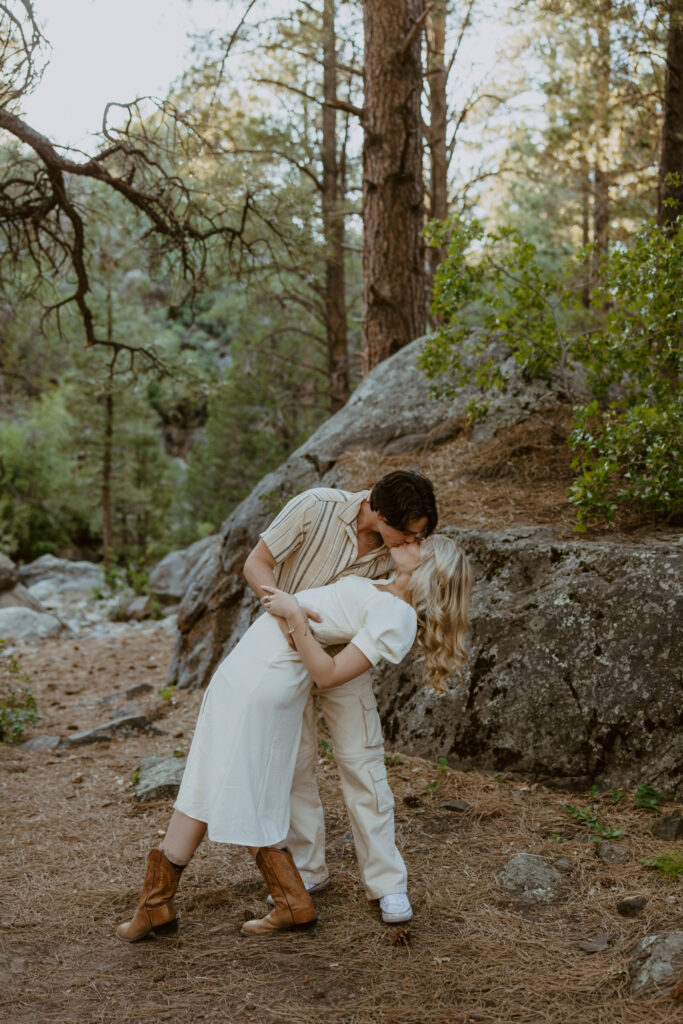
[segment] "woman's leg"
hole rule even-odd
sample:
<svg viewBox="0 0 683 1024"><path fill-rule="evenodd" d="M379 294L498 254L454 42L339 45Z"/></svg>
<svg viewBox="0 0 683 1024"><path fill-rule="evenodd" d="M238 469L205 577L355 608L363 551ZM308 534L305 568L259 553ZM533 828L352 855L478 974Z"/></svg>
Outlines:
<svg viewBox="0 0 683 1024"><path fill-rule="evenodd" d="M188 864L206 834L206 823L190 817L179 810L174 810L164 838L159 846L169 861L177 867L183 867Z"/></svg>
<svg viewBox="0 0 683 1024"><path fill-rule="evenodd" d="M191 858L202 840L206 831L206 824L176 810L173 814L165 837L161 845L149 854L146 874L137 910L132 919L120 925L115 932L123 941L136 942L152 932L156 935L168 934L177 931L177 918L173 900L184 868Z"/></svg>

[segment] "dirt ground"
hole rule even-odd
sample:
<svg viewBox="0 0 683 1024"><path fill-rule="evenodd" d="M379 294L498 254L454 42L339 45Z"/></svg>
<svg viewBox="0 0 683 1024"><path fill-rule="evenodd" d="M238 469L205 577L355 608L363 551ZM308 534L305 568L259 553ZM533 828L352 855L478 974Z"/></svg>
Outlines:
<svg viewBox="0 0 683 1024"><path fill-rule="evenodd" d="M243 850L205 843L185 873L177 900L182 922L177 937L123 944L113 931L134 910L148 850L158 843L170 815L172 800L137 804L131 778L142 757L186 750L202 694L179 691L168 701L156 692L164 685L173 639L161 629L147 634L133 629L117 640L53 640L18 651L44 709L44 733L64 736L100 723L123 704L125 688L144 680L155 688L138 704L163 732L40 754L0 745L2 792L2 892L0 908L0 1019L15 1024L194 1024L199 1021L334 1024L542 1024L662 1024L681 1020L681 1002L670 996L630 998L627 965L631 948L643 937L681 925L680 888L642 866L640 858L674 850L649 832L658 812L634 808L631 792L612 805L607 794L597 804L601 821L626 830L621 840L633 854L627 864L610 867L597 859L591 835L562 809L566 802L585 804L588 797L550 790L522 778L460 772L412 757L390 758L389 777L395 794L398 843L407 861L415 916L409 928L387 927L361 890L334 762L321 751L319 775L327 816L327 846L332 885L316 899L319 919L313 932L257 940L239 935L241 921L265 911L265 887ZM493 872L520 851L570 859L575 866L556 905L527 906L511 898L496 882ZM616 913L616 901L628 894L642 894L649 900L640 916L631 920ZM589 954L579 947L603 928L610 938L607 949ZM439 806L451 797L467 800L473 807L461 814Z"/></svg>

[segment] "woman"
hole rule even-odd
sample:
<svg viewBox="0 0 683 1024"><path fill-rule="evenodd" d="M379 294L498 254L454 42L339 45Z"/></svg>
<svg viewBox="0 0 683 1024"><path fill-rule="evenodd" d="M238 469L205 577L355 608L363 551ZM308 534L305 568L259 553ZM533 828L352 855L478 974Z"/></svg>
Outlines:
<svg viewBox="0 0 683 1024"><path fill-rule="evenodd" d="M345 684L382 659L398 664L416 640L425 657L424 683L438 691L445 691L444 678L462 664L472 573L465 556L451 539L436 534L421 544L415 541L390 549L396 572L389 580L377 581L349 575L330 585L291 595L271 587L262 602L269 613L257 619L215 672L202 703L188 761L169 827L159 848L151 852L141 898L134 918L118 927L117 937L133 943L151 932L162 935L178 929L173 900L182 872L208 830L209 839L248 847L273 894L274 909L262 919L244 923L243 934L263 934L313 924L317 914L284 841L289 825L289 795L299 741L304 706L314 682L321 690ZM346 646L333 658L321 646L346 641ZM310 623L302 605L321 615L321 623ZM277 619L283 620L296 649L290 649Z"/></svg>

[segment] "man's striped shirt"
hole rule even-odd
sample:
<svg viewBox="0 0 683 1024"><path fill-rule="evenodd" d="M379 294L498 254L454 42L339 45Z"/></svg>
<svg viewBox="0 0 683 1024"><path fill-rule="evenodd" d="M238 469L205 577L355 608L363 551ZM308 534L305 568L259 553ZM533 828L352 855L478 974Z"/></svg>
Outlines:
<svg viewBox="0 0 683 1024"><path fill-rule="evenodd" d="M380 580L389 574L391 565L388 548L384 544L359 558L356 522L362 502L370 492L353 493L335 489L315 488L304 492L289 501L261 537L277 563L274 573L278 587L289 594L330 583L343 576L353 574Z"/></svg>

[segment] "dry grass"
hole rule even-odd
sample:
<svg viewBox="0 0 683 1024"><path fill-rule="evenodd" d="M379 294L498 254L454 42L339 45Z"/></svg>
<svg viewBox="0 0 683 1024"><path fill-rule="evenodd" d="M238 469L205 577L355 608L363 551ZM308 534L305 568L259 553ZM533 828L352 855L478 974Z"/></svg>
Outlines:
<svg viewBox="0 0 683 1024"><path fill-rule="evenodd" d="M397 838L408 864L415 919L401 934L381 923L376 905L367 903L360 886L334 762L322 757L318 772L327 814L331 887L316 900L320 919L313 933L258 940L239 936L242 920L265 910L265 889L245 852L206 843L185 874L177 902L183 919L178 937L127 945L114 939L115 924L129 915L135 903L147 852L157 842L170 814L171 800L139 806L132 797L131 774L143 756L169 754L189 737L202 694L179 692L172 705L155 694L164 681L172 641L161 632L111 643L50 641L21 655L45 706L47 733L92 725L105 718L111 705L77 706L145 679L156 687L143 706L166 732L53 754L28 753L2 746L3 840L0 1019L17 1024L256 1022L331 1024L589 1024L664 1024L680 1019L681 1004L670 997L636 999L628 996L627 964L631 948L643 936L681 925L677 889L641 866L639 858L672 849L649 834L656 812L632 808L632 793L613 807L606 796L600 804L600 819L622 829L633 858L625 866L609 867L596 859L590 835L563 811L563 804L580 798L514 779L439 769L436 765L410 756L389 765L389 777L397 799ZM535 908L512 900L495 882L494 871L521 850L573 860L575 867L559 903ZM614 909L618 899L633 892L650 900L638 919L621 918ZM578 945L603 927L611 938L609 949L588 955ZM443 810L439 802L455 796L469 801L473 808L461 815Z"/></svg>
<svg viewBox="0 0 683 1024"><path fill-rule="evenodd" d="M441 425L428 443L411 452L388 456L370 449L354 449L344 454L338 461L344 484L352 489L369 488L383 474L399 468L414 468L436 482L440 522L461 526L496 529L520 525L552 524L568 537L572 535L576 514L568 500L568 490L576 475L571 468L573 453L566 442L573 422L571 406L561 406L541 410L531 415L528 420L502 430L488 442L472 443L470 430L464 419ZM642 528L649 529L656 524L655 520L634 510L621 510L613 523L590 527L588 536L632 532ZM440 443L440 436L455 434L452 440Z"/></svg>

